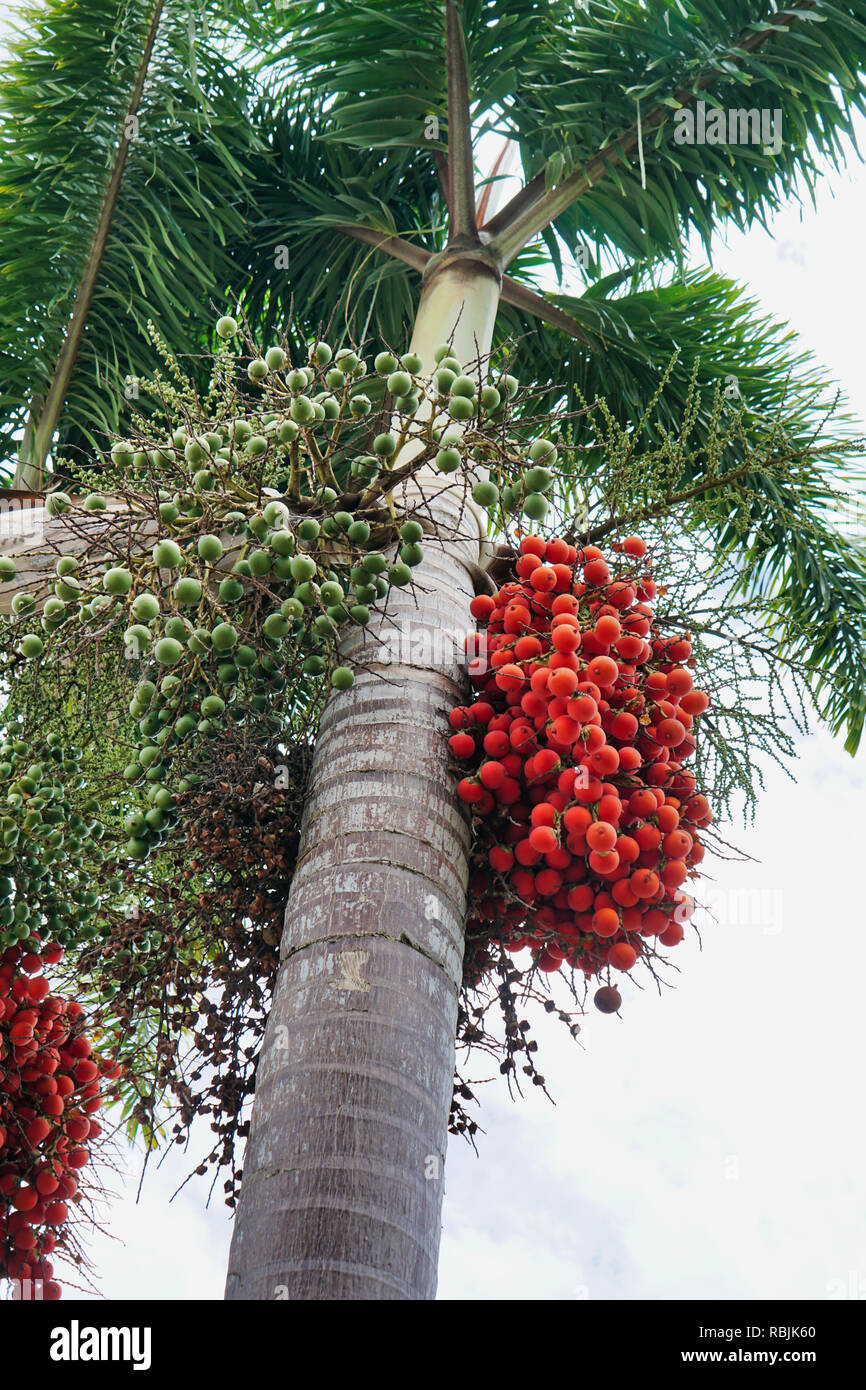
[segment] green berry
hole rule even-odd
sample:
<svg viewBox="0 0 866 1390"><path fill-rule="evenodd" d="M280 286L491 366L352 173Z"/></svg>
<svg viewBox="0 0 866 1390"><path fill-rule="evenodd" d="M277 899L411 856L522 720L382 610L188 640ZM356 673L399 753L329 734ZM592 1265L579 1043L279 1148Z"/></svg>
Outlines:
<svg viewBox="0 0 866 1390"><path fill-rule="evenodd" d="M499 498L499 490L496 484L488 480L481 480L475 484L472 491L472 495L475 502L484 507L491 507L495 505Z"/></svg>
<svg viewBox="0 0 866 1390"><path fill-rule="evenodd" d="M444 473L451 473L455 471L459 468L461 461L461 456L458 450L452 447L448 447L439 450L436 456L435 463L437 468Z"/></svg>
<svg viewBox="0 0 866 1390"><path fill-rule="evenodd" d="M182 562L182 554L177 544L173 540L165 539L156 543L152 549L152 557L155 565L159 568L171 569L178 568Z"/></svg>
<svg viewBox="0 0 866 1390"><path fill-rule="evenodd" d="M202 586L198 579L191 577L181 577L176 583L173 590L175 601L179 606L191 606L200 602L202 595Z"/></svg>
<svg viewBox="0 0 866 1390"><path fill-rule="evenodd" d="M216 331L219 337L223 339L227 339L236 335L238 328L237 321L232 317L228 315L224 315L217 320L216 327Z"/></svg>
<svg viewBox="0 0 866 1390"><path fill-rule="evenodd" d="M540 493L546 490L551 484L553 480L553 474L546 467L536 466L523 473L523 481L525 489L530 493Z"/></svg>
<svg viewBox="0 0 866 1390"><path fill-rule="evenodd" d="M408 395L412 389L412 378L406 371L395 371L388 376L386 385L389 392L394 396L399 398Z"/></svg>
<svg viewBox="0 0 866 1390"><path fill-rule="evenodd" d="M249 364L247 370L247 374L250 380L255 383L262 381L268 374L268 367L264 359L260 358L254 358Z"/></svg>
<svg viewBox="0 0 866 1390"><path fill-rule="evenodd" d="M464 396L457 396L451 397L448 407L448 412L452 419L463 422L469 420L475 413L475 406L473 401Z"/></svg>
<svg viewBox="0 0 866 1390"><path fill-rule="evenodd" d="M273 346L266 351L264 359L267 369L272 372L280 371L285 367L287 359L284 350L278 346Z"/></svg>
<svg viewBox="0 0 866 1390"><path fill-rule="evenodd" d="M424 533L422 527L418 521L411 519L405 522L400 528L399 533L401 540L405 543L421 541Z"/></svg>
<svg viewBox="0 0 866 1390"><path fill-rule="evenodd" d="M383 351L376 355L374 362L374 367L377 374L386 377L397 369L398 365L398 360L394 355L387 351Z"/></svg>
<svg viewBox="0 0 866 1390"><path fill-rule="evenodd" d="M526 498L523 505L523 513L532 520L539 521L543 520L547 514L549 506L547 499L540 493L530 493Z"/></svg>
<svg viewBox="0 0 866 1390"><path fill-rule="evenodd" d="M136 596L131 605L132 615L140 622L145 623L153 621L159 616L160 608L159 600L155 595L145 592Z"/></svg>
<svg viewBox="0 0 866 1390"><path fill-rule="evenodd" d="M211 631L211 637L214 649L221 652L226 651L236 644L238 637L237 631L233 625L226 623L220 623Z"/></svg>
<svg viewBox="0 0 866 1390"><path fill-rule="evenodd" d="M529 450L529 458L534 462L542 462L550 468L555 464L557 457L557 451L552 442L544 438L537 438L531 442Z"/></svg>
<svg viewBox="0 0 866 1390"><path fill-rule="evenodd" d="M108 569L103 577L103 586L109 594L121 596L129 592L132 585L132 575L127 569L119 567Z"/></svg>
<svg viewBox="0 0 866 1390"><path fill-rule="evenodd" d="M333 671L331 677L331 683L337 689L343 691L350 689L354 683L354 676L352 671L346 667L336 667Z"/></svg>
<svg viewBox="0 0 866 1390"><path fill-rule="evenodd" d="M180 642L170 637L163 637L156 645L154 652L157 662L162 665L174 665L181 660L183 653L183 648Z"/></svg>
<svg viewBox="0 0 866 1390"><path fill-rule="evenodd" d="M409 543L402 546L400 550L400 558L404 564L410 567L418 565L423 560L423 549L421 545L414 543Z"/></svg>
<svg viewBox="0 0 866 1390"><path fill-rule="evenodd" d="M377 435L373 442L373 450L375 454L385 457L389 457L394 454L397 447L397 441L394 435L390 431Z"/></svg>
<svg viewBox="0 0 866 1390"><path fill-rule="evenodd" d="M299 423L305 423L310 421L315 416L315 410L313 402L306 395L299 395L291 402L290 412L293 420Z"/></svg>
<svg viewBox="0 0 866 1390"><path fill-rule="evenodd" d="M223 553L222 542L218 536L211 534L201 536L197 543L197 552L200 558L211 564L216 563L221 557Z"/></svg>

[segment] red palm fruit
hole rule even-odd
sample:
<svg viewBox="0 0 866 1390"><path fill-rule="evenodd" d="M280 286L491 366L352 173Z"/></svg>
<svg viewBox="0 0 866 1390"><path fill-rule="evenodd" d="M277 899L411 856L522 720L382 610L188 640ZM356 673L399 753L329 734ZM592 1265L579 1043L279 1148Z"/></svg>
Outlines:
<svg viewBox="0 0 866 1390"><path fill-rule="evenodd" d="M487 789L492 791L498 789L506 779L506 770L499 761L491 760L484 763L479 770L479 777L481 782Z"/></svg>
<svg viewBox="0 0 866 1390"><path fill-rule="evenodd" d="M684 934L684 929L677 921L671 921L664 931L658 934L658 939L663 945L672 947L678 944L683 940Z"/></svg>
<svg viewBox="0 0 866 1390"><path fill-rule="evenodd" d="M610 784L605 783L604 788L604 793L599 802L598 811L598 819L617 825L623 812L623 804L616 792L610 789Z"/></svg>
<svg viewBox="0 0 866 1390"><path fill-rule="evenodd" d="M618 739L627 740L633 738L639 727L637 718L628 711L620 711L611 721L610 732Z"/></svg>
<svg viewBox="0 0 866 1390"><path fill-rule="evenodd" d="M68 1216L68 1209L65 1203L58 1201L48 1205L45 1219L47 1224L55 1226L62 1225L66 1220Z"/></svg>
<svg viewBox="0 0 866 1390"><path fill-rule="evenodd" d="M686 864L681 860L670 860L661 871L661 881L667 889L678 889L686 879L688 872Z"/></svg>
<svg viewBox="0 0 866 1390"><path fill-rule="evenodd" d="M571 865L572 861L572 857L569 851L563 846L559 846L555 849L545 854L544 858L547 867L558 870L567 870Z"/></svg>
<svg viewBox="0 0 866 1390"><path fill-rule="evenodd" d="M553 568L557 578L556 589L557 592L566 592L571 589L573 578L573 572L571 566L564 563L554 563ZM551 605L553 600L551 596Z"/></svg>
<svg viewBox="0 0 866 1390"><path fill-rule="evenodd" d="M631 773L637 770L642 764L642 759L638 750L632 747L627 746L620 749L620 767L622 771Z"/></svg>
<svg viewBox="0 0 866 1390"><path fill-rule="evenodd" d="M660 908L653 907L645 910L642 915L640 931L642 935L646 937L658 934L665 930L670 921L669 915Z"/></svg>
<svg viewBox="0 0 866 1390"><path fill-rule="evenodd" d="M615 581L608 586L607 595L608 602L620 611L631 607L636 599L635 590L630 584L620 581Z"/></svg>
<svg viewBox="0 0 866 1390"><path fill-rule="evenodd" d="M582 723L586 723L598 715L598 703L588 694L577 694L569 703L570 711L573 717Z"/></svg>
<svg viewBox="0 0 866 1390"><path fill-rule="evenodd" d="M525 868L531 867L536 864L541 856L541 852L535 849L528 838L524 838L517 843L514 850L515 858L518 864Z"/></svg>
<svg viewBox="0 0 866 1390"><path fill-rule="evenodd" d="M487 622L496 608L496 604L492 596L484 594L478 595L470 602L470 613L478 622Z"/></svg>
<svg viewBox="0 0 866 1390"><path fill-rule="evenodd" d="M569 891L567 900L569 908L575 912L584 912L593 905L594 896L593 889L587 884L578 884Z"/></svg>
<svg viewBox="0 0 866 1390"><path fill-rule="evenodd" d="M642 819L656 812L657 806L656 800L652 791L648 789L638 789L631 794L628 801L628 808L634 816Z"/></svg>
<svg viewBox="0 0 866 1390"><path fill-rule="evenodd" d="M37 1190L30 1187L22 1187L13 1194L12 1201L12 1205L17 1211L24 1212L30 1212L37 1205L39 1198Z"/></svg>
<svg viewBox="0 0 866 1390"><path fill-rule="evenodd" d="M558 844L558 837L551 826L544 824L533 827L530 833L529 841L532 846L540 855L553 850Z"/></svg>
<svg viewBox="0 0 866 1390"><path fill-rule="evenodd" d="M646 552L646 544L643 539L637 536L628 536L622 543L622 551L626 554L635 558L640 558L644 556Z"/></svg>
<svg viewBox="0 0 866 1390"><path fill-rule="evenodd" d="M600 725L592 724L583 724L581 731L581 742L585 751L585 758L596 752L606 744L606 738L603 730Z"/></svg>
<svg viewBox="0 0 866 1390"><path fill-rule="evenodd" d="M598 801L603 793L602 784L595 776L591 776L584 782L575 783L575 799L583 805L591 805Z"/></svg>
<svg viewBox="0 0 866 1390"><path fill-rule="evenodd" d="M685 695L692 689L693 683L690 672L681 666L668 673L667 678L667 689L672 698L680 698Z"/></svg>
<svg viewBox="0 0 866 1390"><path fill-rule="evenodd" d="M686 831L682 829L676 829L668 833L665 837L663 843L664 852L668 859L674 860L683 859L687 856L693 845L692 836Z"/></svg>
<svg viewBox="0 0 866 1390"><path fill-rule="evenodd" d="M565 957L556 949L552 943L547 943L539 952L535 959L535 963L540 970L546 973L554 972L560 968Z"/></svg>
<svg viewBox="0 0 866 1390"><path fill-rule="evenodd" d="M659 698L663 697L662 693L666 690L667 680L665 673L654 671L647 676L645 683L645 688L647 692Z"/></svg>
<svg viewBox="0 0 866 1390"><path fill-rule="evenodd" d="M630 875L629 882L633 891L638 898L643 900L651 898L659 891L660 881L656 873L647 868L640 868Z"/></svg>
<svg viewBox="0 0 866 1390"><path fill-rule="evenodd" d="M559 594L554 598L551 611L556 616L569 614L576 615L578 611L578 603L572 594Z"/></svg>
<svg viewBox="0 0 866 1390"><path fill-rule="evenodd" d="M539 593L551 593L556 587L558 577L553 566L542 564L533 569L529 577L529 583L532 589Z"/></svg>
<svg viewBox="0 0 866 1390"><path fill-rule="evenodd" d="M636 661L642 656L644 645L643 639L635 634L626 633L615 642L615 649L618 655L627 661Z"/></svg>
<svg viewBox="0 0 866 1390"><path fill-rule="evenodd" d="M657 742L666 747L677 747L682 744L686 736L686 731L683 725L676 718L664 718L653 729L653 736Z"/></svg>
<svg viewBox="0 0 866 1390"><path fill-rule="evenodd" d="M558 625L552 632L551 637L552 645L559 654L569 654L575 652L581 644L581 635L578 629L566 623Z"/></svg>
<svg viewBox="0 0 866 1390"><path fill-rule="evenodd" d="M675 830L678 827L680 818L679 813L673 805L667 804L659 808L657 812L657 822L660 830L665 833Z"/></svg>
<svg viewBox="0 0 866 1390"><path fill-rule="evenodd" d="M637 842L632 836L626 835L620 835L617 840L615 847L620 858L620 863L627 864L636 862L640 853L640 848Z"/></svg>
<svg viewBox="0 0 866 1390"><path fill-rule="evenodd" d="M534 569L540 566L542 562L540 558L532 554L528 554L519 558L515 566L515 570L520 577L524 579L528 579Z"/></svg>
<svg viewBox="0 0 866 1390"><path fill-rule="evenodd" d="M619 942L611 946L607 954L607 959L611 966L622 971L629 971L637 961L637 953L632 946L624 942Z"/></svg>
<svg viewBox="0 0 866 1390"><path fill-rule="evenodd" d="M636 906L639 901L626 878L621 878L614 883L611 891L614 901L620 906L624 908L632 908Z"/></svg>
<svg viewBox="0 0 866 1390"><path fill-rule="evenodd" d="M595 821L589 825L586 831L586 841L591 850L605 852L613 849L617 840L616 829L605 821Z"/></svg>
<svg viewBox="0 0 866 1390"><path fill-rule="evenodd" d="M531 823L533 827L540 826L553 827L556 823L556 811L554 806L550 804L547 800L544 800L534 806L531 815Z"/></svg>
<svg viewBox="0 0 866 1390"><path fill-rule="evenodd" d="M695 822L700 821L710 815L710 808L706 796L699 794L689 799L686 805L684 818L690 821Z"/></svg>
<svg viewBox="0 0 866 1390"><path fill-rule="evenodd" d="M661 842L662 836L658 828L651 824L647 823L638 827L634 832L634 838L642 850L651 850L656 849Z"/></svg>
<svg viewBox="0 0 866 1390"><path fill-rule="evenodd" d="M508 775L496 792L496 798L501 805L506 805L510 806L519 801L521 793L521 788L519 783Z"/></svg>
<svg viewBox="0 0 866 1390"><path fill-rule="evenodd" d="M535 731L533 727L524 721L515 721L511 727L509 736L512 749L526 753L535 747Z"/></svg>
<svg viewBox="0 0 866 1390"><path fill-rule="evenodd" d="M620 672L616 662L608 656L597 656L588 664L586 673L588 677L602 688L613 684Z"/></svg>
<svg viewBox="0 0 866 1390"><path fill-rule="evenodd" d="M85 1166L89 1160L89 1151L85 1148L75 1148L68 1153L67 1162L70 1167L74 1169L79 1169Z"/></svg>
<svg viewBox="0 0 866 1390"><path fill-rule="evenodd" d="M464 778L459 783L457 789L458 797L465 802L471 804L479 802L482 798L484 794L484 789L478 784Z"/></svg>
<svg viewBox="0 0 866 1390"><path fill-rule="evenodd" d="M469 724L471 717L468 710L460 705L449 712L449 722L452 728L459 731L463 729Z"/></svg>
<svg viewBox="0 0 866 1390"><path fill-rule="evenodd" d="M610 647L621 635L621 624L615 616L604 615L598 618L595 627L595 634L599 642Z"/></svg>
<svg viewBox="0 0 866 1390"><path fill-rule="evenodd" d="M592 823L592 815L585 806L572 806L565 811L563 817L563 823L568 833L584 833Z"/></svg>
<svg viewBox="0 0 866 1390"><path fill-rule="evenodd" d="M589 866L593 872L606 879L616 873L619 867L619 857L616 849L603 852L592 850L588 857Z"/></svg>
<svg viewBox="0 0 866 1390"><path fill-rule="evenodd" d="M680 709L692 716L698 715L705 711L709 706L710 702L708 696L702 691L693 689L681 698L680 705Z"/></svg>
<svg viewBox="0 0 866 1390"><path fill-rule="evenodd" d="M612 745L602 744L589 755L589 763L593 771L600 776L610 776L618 770L620 761L618 752Z"/></svg>
<svg viewBox="0 0 866 1390"><path fill-rule="evenodd" d="M610 579L610 571L606 562L602 559L591 558L585 564L583 573L585 582L590 585L597 586L607 584Z"/></svg>
<svg viewBox="0 0 866 1390"><path fill-rule="evenodd" d="M547 693L548 680L550 675L550 668L547 666L540 666L533 671L530 678L530 687L533 693L539 695L543 695Z"/></svg>
<svg viewBox="0 0 866 1390"><path fill-rule="evenodd" d="M558 891L562 884L562 876L555 870L546 867L536 874L535 885L538 892L545 897L551 897Z"/></svg>
<svg viewBox="0 0 866 1390"><path fill-rule="evenodd" d="M548 681L548 689L553 696L569 696L576 690L578 682L577 674L567 666L563 666L552 669Z"/></svg>
<svg viewBox="0 0 866 1390"><path fill-rule="evenodd" d="M508 753L510 747L510 742L507 734L501 730L494 730L486 734L483 740L483 750L490 756L496 758Z"/></svg>
<svg viewBox="0 0 866 1390"><path fill-rule="evenodd" d="M519 549L521 555L528 554L532 554L542 558L545 555L547 543L540 536L527 535L520 540Z"/></svg>
<svg viewBox="0 0 866 1390"><path fill-rule="evenodd" d="M580 733L580 725L575 721L567 716L562 716L554 720L550 728L549 735L554 742L567 748L574 744Z"/></svg>
<svg viewBox="0 0 866 1390"><path fill-rule="evenodd" d="M514 644L513 653L515 660L520 662L527 661L541 654L542 646L538 638L531 634L522 636Z"/></svg>
<svg viewBox="0 0 866 1390"><path fill-rule="evenodd" d="M614 908L604 907L594 911L592 918L592 929L597 936L608 937L615 935L620 925L618 912Z"/></svg>
<svg viewBox="0 0 866 1390"><path fill-rule="evenodd" d="M522 695L520 701L520 708L527 717L533 719L546 714L547 710L547 703L544 697L529 690Z"/></svg>
<svg viewBox="0 0 866 1390"><path fill-rule="evenodd" d="M536 770L536 774L541 777L548 777L560 768L560 759L558 755L550 750L542 749L535 756Z"/></svg>
<svg viewBox="0 0 866 1390"><path fill-rule="evenodd" d="M456 733L449 738L449 746L453 754L459 759L464 760L472 756L476 750L476 745L474 740L468 733Z"/></svg>
<svg viewBox="0 0 866 1390"><path fill-rule="evenodd" d="M553 538L547 542L545 552L545 557L548 562L554 564L567 563L570 548L567 542L560 538Z"/></svg>

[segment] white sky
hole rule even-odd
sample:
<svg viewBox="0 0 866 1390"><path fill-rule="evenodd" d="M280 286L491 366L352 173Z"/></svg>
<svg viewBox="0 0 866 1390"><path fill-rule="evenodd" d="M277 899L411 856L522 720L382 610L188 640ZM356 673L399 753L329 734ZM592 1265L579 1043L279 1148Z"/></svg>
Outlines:
<svg viewBox="0 0 866 1390"><path fill-rule="evenodd" d="M866 752L853 761L822 731L800 742L795 786L771 766L755 827L731 833L758 863L713 866L722 925L704 924L702 954L689 937L674 955L682 971L677 988L660 998L626 985L623 1018L586 1017L581 1050L549 1019L540 1021L541 1061L556 1107L535 1092L513 1105L498 1080L484 1092L478 1158L463 1141L452 1141L447 1164L439 1296L446 1299L725 1298L866 1297L866 1227L863 1220L866 1147L859 1076L866 1047L866 1021L857 996L866 961L862 839L866 810ZM788 209L773 222L774 241L760 229L716 249L715 266L749 285L770 311L791 322L847 391L860 416L866 420L864 370L866 171L853 158L848 173L829 176L819 187L817 209ZM222 1298L230 1226L217 1192L213 1209L205 1213L206 1180L194 1179L169 1207L168 1198L193 1164L173 1150L162 1170L152 1169L136 1206L134 1165L123 1195L104 1213L112 1234L89 1242L102 1295L114 1298ZM730 919L743 889L754 889L765 919L739 925Z"/></svg>

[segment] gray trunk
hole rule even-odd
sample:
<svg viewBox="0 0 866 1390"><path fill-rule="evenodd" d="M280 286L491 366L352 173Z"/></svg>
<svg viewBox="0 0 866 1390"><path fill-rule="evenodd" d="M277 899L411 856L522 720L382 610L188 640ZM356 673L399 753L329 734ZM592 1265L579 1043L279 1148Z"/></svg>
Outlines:
<svg viewBox="0 0 866 1390"><path fill-rule="evenodd" d="M389 599L389 620L368 627L364 648L367 665L351 691L332 699L325 713L306 807L298 865L287 908L280 971L260 1065L225 1296L231 1299L428 1299L434 1297L465 915L469 834L449 768L447 713L465 695L462 639L471 629L472 568L478 563L481 532L478 517L453 487L431 503L441 541L428 541L416 593ZM465 362L489 349L498 296L497 278L476 260L442 266L423 294L412 345L430 368L434 346L448 339L456 322L455 349Z"/></svg>

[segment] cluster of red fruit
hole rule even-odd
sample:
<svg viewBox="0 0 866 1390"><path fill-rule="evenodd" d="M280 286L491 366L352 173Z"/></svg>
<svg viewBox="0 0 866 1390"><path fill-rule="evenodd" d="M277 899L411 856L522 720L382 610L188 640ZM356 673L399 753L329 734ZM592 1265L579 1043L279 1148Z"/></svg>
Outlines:
<svg viewBox="0 0 866 1390"><path fill-rule="evenodd" d="M705 855L698 830L712 821L709 804L684 762L694 753L693 720L709 706L707 694L693 688L691 646L687 636L659 637L650 605L657 588L647 569L645 541L633 536L615 545L614 573L599 548L528 536L521 541L515 581L473 600L472 615L486 627L486 651L469 662L475 701L450 713L452 753L474 769L459 782L458 795L473 808L476 832L470 891L474 914L467 927L476 974L490 961L483 943L496 935L511 953L530 947L539 970L556 971L564 962L595 978L610 967L627 972L659 942L667 948L679 943L694 905L681 887ZM604 1012L615 1011L621 1001L615 986L600 988L595 1001Z"/></svg>
<svg viewBox="0 0 866 1390"><path fill-rule="evenodd" d="M60 1299L61 1287L53 1278L53 1265L50 1259L79 1188L78 1172L90 1159L86 1143L99 1135L101 1126L95 1117L103 1102L103 1081L120 1075L120 1067L94 1053L84 1031L84 1015L80 1003L50 994L49 983L42 973L43 964L54 964L63 956L59 946L47 945L35 953L26 946L10 946L0 956L0 1276L18 1281L24 1298Z"/></svg>

